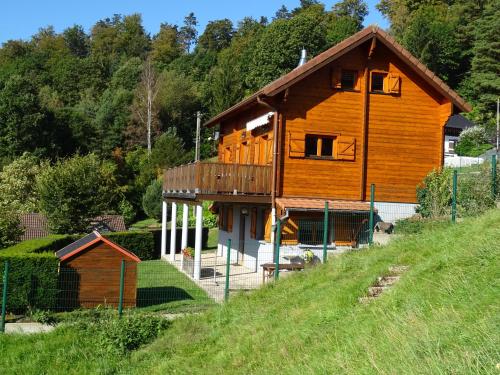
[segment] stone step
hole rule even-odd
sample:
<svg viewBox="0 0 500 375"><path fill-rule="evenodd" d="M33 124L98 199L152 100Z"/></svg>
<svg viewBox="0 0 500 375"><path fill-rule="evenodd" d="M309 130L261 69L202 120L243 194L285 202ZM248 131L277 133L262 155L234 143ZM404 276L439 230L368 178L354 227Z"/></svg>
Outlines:
<svg viewBox="0 0 500 375"><path fill-rule="evenodd" d="M409 269L409 266L401 265L394 265L389 267L389 271L390 273L395 275L399 275L405 272Z"/></svg>
<svg viewBox="0 0 500 375"><path fill-rule="evenodd" d="M368 288L368 296L375 297L379 296L382 293L386 290L388 289L388 287L380 286L373 286Z"/></svg>
<svg viewBox="0 0 500 375"><path fill-rule="evenodd" d="M376 286L380 286L382 287L386 286L390 286L399 281L400 277L401 276L386 276L382 277L378 277Z"/></svg>

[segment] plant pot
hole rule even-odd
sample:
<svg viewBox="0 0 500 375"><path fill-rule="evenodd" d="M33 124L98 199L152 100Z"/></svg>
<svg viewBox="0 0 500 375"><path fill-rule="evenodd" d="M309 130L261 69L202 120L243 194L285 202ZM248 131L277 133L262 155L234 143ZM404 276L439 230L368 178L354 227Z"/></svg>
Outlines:
<svg viewBox="0 0 500 375"><path fill-rule="evenodd" d="M183 264L182 268L185 273L192 277L194 273L194 258L183 254Z"/></svg>

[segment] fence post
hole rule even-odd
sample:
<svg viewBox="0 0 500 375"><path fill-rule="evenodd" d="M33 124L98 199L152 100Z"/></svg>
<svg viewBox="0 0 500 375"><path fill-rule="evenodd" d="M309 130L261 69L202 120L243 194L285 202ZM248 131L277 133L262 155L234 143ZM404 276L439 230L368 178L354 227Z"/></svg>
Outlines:
<svg viewBox="0 0 500 375"><path fill-rule="evenodd" d="M3 332L5 331L5 326L6 308L7 300L8 284L9 262L7 259L4 263L3 285L2 303L1 318L0 331Z"/></svg>
<svg viewBox="0 0 500 375"><path fill-rule="evenodd" d="M370 203L369 224L369 244L370 246L373 242L374 221L374 205L375 185L371 183L370 190Z"/></svg>
<svg viewBox="0 0 500 375"><path fill-rule="evenodd" d="M123 309L123 302L124 286L125 266L125 260L122 260L121 262L120 281L119 298L118 313L120 318L121 318Z"/></svg>
<svg viewBox="0 0 500 375"><path fill-rule="evenodd" d="M323 238L323 263L326 263L327 259L327 252L328 232L328 201L325 201L324 216L324 222L323 231L324 229Z"/></svg>
<svg viewBox="0 0 500 375"><path fill-rule="evenodd" d="M275 247L276 245L275 256L275 271L274 275L276 281L279 277L279 262L280 252L281 232L281 221L279 218L276 223L276 242Z"/></svg>
<svg viewBox="0 0 500 375"><path fill-rule="evenodd" d="M229 296L229 281L230 267L231 247L231 240L229 237L227 240L227 245L226 264L225 287L224 294L224 300L227 301Z"/></svg>
<svg viewBox="0 0 500 375"><path fill-rule="evenodd" d="M457 190L457 184L458 176L456 168L453 172L453 176L452 195L452 207L451 218L453 223L457 222L456 221L456 210Z"/></svg>
<svg viewBox="0 0 500 375"><path fill-rule="evenodd" d="M496 188L496 181L497 175L496 177L497 172L496 169L497 159L497 155L492 155L491 163L492 165L492 192L493 198L495 201L497 193Z"/></svg>

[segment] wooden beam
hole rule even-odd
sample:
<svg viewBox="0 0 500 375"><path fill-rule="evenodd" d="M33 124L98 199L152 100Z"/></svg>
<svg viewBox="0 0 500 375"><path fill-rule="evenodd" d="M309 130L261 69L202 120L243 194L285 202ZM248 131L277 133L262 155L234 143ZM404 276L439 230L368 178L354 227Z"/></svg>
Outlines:
<svg viewBox="0 0 500 375"><path fill-rule="evenodd" d="M368 60L370 60L371 59L376 47L376 42L377 38L374 36L371 41L371 43L368 55Z"/></svg>

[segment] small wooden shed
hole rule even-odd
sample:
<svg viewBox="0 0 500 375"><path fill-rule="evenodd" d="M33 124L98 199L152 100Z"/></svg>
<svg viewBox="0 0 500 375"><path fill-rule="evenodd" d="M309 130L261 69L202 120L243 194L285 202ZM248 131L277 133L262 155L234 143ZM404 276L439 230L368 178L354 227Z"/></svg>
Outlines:
<svg viewBox="0 0 500 375"><path fill-rule="evenodd" d="M63 309L82 307L91 308L100 305L118 307L120 291L120 280L122 260L125 260L123 304L124 307L135 307L137 292L137 264L141 261L135 254L104 237L97 230L59 250L54 254L60 259L59 274L59 290L61 291L58 305Z"/></svg>

